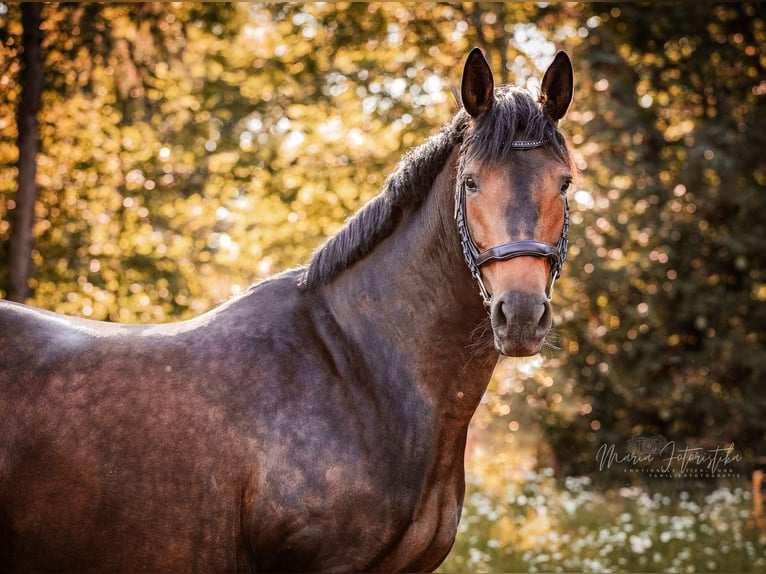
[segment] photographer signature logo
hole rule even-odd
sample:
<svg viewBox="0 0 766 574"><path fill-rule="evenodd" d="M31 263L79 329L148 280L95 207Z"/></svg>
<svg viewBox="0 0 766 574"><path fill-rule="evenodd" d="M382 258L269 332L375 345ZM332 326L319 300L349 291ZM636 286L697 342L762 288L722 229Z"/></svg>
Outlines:
<svg viewBox="0 0 766 574"><path fill-rule="evenodd" d="M615 444L604 443L599 447L596 456L600 471L616 468L622 468L623 472L642 472L658 478L725 478L738 477L739 473L734 465L742 461L742 457L735 449L733 443L713 448L682 446L662 435L648 437L640 436L629 438L623 451L619 451Z"/></svg>

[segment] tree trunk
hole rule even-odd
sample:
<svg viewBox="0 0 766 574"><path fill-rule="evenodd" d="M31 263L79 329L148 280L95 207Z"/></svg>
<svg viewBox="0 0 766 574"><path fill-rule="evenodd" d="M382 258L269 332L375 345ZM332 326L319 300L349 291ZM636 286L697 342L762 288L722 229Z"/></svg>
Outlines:
<svg viewBox="0 0 766 574"><path fill-rule="evenodd" d="M18 188L15 201L15 208L9 213L11 225L9 240L9 278L7 296L9 300L23 302L29 298L29 287L28 282L31 272L32 233L37 192L36 181L36 158L39 147L39 137L38 114L40 108L44 74L44 67L42 51L41 11L42 3L21 3L23 28L22 47L23 66L21 73L22 92L17 115L18 137Z"/></svg>

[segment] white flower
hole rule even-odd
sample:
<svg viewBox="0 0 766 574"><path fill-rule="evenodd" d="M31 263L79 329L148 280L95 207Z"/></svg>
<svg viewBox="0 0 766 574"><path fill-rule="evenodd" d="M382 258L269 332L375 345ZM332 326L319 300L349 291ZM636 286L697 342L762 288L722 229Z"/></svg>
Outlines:
<svg viewBox="0 0 766 574"><path fill-rule="evenodd" d="M645 551L652 546L652 542L646 534L639 535L631 535L629 539L632 551L637 554L641 554Z"/></svg>

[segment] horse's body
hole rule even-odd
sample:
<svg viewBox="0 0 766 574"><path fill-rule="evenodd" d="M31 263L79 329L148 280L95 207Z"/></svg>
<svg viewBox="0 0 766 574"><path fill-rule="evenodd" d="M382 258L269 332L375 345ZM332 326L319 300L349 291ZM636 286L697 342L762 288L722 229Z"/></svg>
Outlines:
<svg viewBox="0 0 766 574"><path fill-rule="evenodd" d="M489 320L467 266L454 221L454 191L466 157L461 146L480 115L463 78L466 107L443 131L405 159L383 193L317 254L308 269L287 272L261 283L209 313L186 322L145 326L119 325L76 319L5 302L0 310L0 570L209 570L317 571L432 570L445 558L455 537L464 491L463 457L468 424L489 380L497 355L490 336L501 350L530 349L543 326L537 287L500 297L500 263L484 275L496 295ZM545 148L517 152L550 163L554 154ZM543 230L547 242L559 231ZM482 229L471 230L481 243Z"/></svg>
<svg viewBox="0 0 766 574"><path fill-rule="evenodd" d="M417 364L417 358L402 355L390 341L386 318L396 311L379 307L368 290L368 304L372 329L358 345L342 326L350 305L333 305L320 293L299 291L294 273L265 282L213 312L189 322L151 327L113 325L68 319L16 305L3 307L0 357L5 371L14 375L3 379L0 508L0 539L13 550L11 566L33 564L47 570L74 569L120 570L131 564L145 564L148 570L235 570L250 566L267 571L333 569L364 571L372 568L424 570L436 566L447 552L455 533L462 485L462 450L465 431L440 424L437 398L410 384L415 371L448 381L455 377L441 365ZM425 559L415 560L396 551L401 544L418 546ZM492 364L486 357L478 366L486 382ZM452 363L453 373L462 367L456 356ZM395 336L408 339L416 334L402 331ZM289 336L298 328L301 338Z"/></svg>

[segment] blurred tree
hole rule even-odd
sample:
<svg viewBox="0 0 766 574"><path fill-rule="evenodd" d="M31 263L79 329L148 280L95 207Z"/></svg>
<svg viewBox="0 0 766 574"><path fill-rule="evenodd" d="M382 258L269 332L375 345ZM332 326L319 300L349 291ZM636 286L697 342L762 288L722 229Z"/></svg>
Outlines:
<svg viewBox="0 0 766 574"><path fill-rule="evenodd" d="M190 148L181 162L165 156L172 150L161 139L188 138L198 143L208 124L209 109L203 109L193 94L205 72L204 65L177 79L170 94L173 109L169 109L162 94L151 86L157 77L164 78L168 69L186 71L186 57L208 47L207 39L236 11L229 5L188 5L132 4L128 5L64 4L44 6L43 15L46 38L46 85L41 116L42 152L37 160L41 195L37 208L35 228L36 246L33 255L37 272L31 281L34 304L95 318L129 321L154 321L201 311L210 306L210 300L198 301L202 289L196 284L197 270L189 239L164 215L175 211L154 209L156 205L172 203L179 189L188 196L194 196L187 186L199 186L206 177L206 161L195 162ZM5 49L8 63L14 62L18 37L13 34L20 11L19 5L7 5ZM18 85L12 64L3 79L11 97ZM196 50L183 51L188 37L199 39ZM6 115L1 128L11 133L17 126ZM7 162L4 171L16 180ZM183 123L176 122L178 109ZM198 110L202 119L193 117Z"/></svg>
<svg viewBox="0 0 766 574"><path fill-rule="evenodd" d="M32 238L35 204L37 197L36 172L36 162L39 145L38 116L43 87L44 73L43 65L41 23L41 3L28 2L21 5L23 30L21 51L23 62L21 70L21 80L23 87L18 107L18 190L15 195L13 215L8 243L9 260L8 265L8 281L7 298L12 301L25 302L29 294L28 282L31 272L31 264Z"/></svg>
<svg viewBox="0 0 766 574"><path fill-rule="evenodd" d="M644 4L604 3L577 6L587 36L578 50L587 87L578 91L588 104L577 106L575 136L587 161L586 190L575 194L575 202L590 209L579 215L567 293L569 302L562 326L567 354L548 396L558 393L583 397L582 407L572 412L550 400L544 401L548 433L565 471L592 467L597 446L605 441L623 445L631 435L662 434L681 443L712 446L731 442L747 456L766 450L766 399L759 388L766 375L765 256L761 244L765 235L762 149L766 139L764 84L766 31L761 7L748 3L663 4L661 8Z"/></svg>

